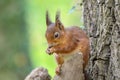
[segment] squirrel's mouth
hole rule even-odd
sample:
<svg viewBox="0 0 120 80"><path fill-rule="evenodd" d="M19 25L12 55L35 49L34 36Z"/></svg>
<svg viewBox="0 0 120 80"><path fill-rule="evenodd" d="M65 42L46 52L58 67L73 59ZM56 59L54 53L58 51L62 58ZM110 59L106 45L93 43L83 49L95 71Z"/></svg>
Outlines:
<svg viewBox="0 0 120 80"><path fill-rule="evenodd" d="M49 44L47 49L46 52L46 53L50 55L54 53L55 52L55 48L53 48L59 44L57 43L51 43L53 44Z"/></svg>
<svg viewBox="0 0 120 80"><path fill-rule="evenodd" d="M51 52L50 49L47 48L46 53L50 55L51 55L55 52Z"/></svg>

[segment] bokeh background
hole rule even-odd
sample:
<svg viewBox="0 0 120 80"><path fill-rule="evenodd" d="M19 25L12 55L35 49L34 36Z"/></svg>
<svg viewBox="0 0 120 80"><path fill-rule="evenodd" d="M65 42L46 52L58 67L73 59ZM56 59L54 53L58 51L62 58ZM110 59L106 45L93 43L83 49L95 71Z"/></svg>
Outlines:
<svg viewBox="0 0 120 80"><path fill-rule="evenodd" d="M46 10L48 10L52 21L54 22L55 20L55 15L57 10L60 10L61 12L61 20L64 25L65 26L76 25L80 27L84 26L83 25L81 14L82 12L82 8L80 7L78 8L76 3L81 0L0 0L0 80L24 80L25 76L29 74L32 69L42 66L48 69L51 76L53 77L55 73L54 73L56 65L56 63L54 57L55 56L49 56L49 55L45 53L45 51L47 47L47 43L45 37L46 24L45 20L45 16Z"/></svg>

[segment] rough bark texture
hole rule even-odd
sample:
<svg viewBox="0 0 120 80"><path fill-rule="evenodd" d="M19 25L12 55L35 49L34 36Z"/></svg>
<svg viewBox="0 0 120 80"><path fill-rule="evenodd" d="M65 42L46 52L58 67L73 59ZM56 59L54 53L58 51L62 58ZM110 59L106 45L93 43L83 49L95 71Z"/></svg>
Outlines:
<svg viewBox="0 0 120 80"><path fill-rule="evenodd" d="M83 65L83 58L81 54L73 54L73 56L72 56L66 60L65 61L63 65L62 66L61 71L61 75L57 76L59 75L55 75L54 79L52 80L84 80L83 67L82 63ZM38 68L34 70L26 77L26 79L24 80L51 80L48 73L46 69L42 68Z"/></svg>
<svg viewBox="0 0 120 80"><path fill-rule="evenodd" d="M38 68L37 68L32 71L25 79L26 80L51 80L51 78L49 74L48 73L47 69L46 69L42 67Z"/></svg>
<svg viewBox="0 0 120 80"><path fill-rule="evenodd" d="M61 73L62 72L60 76L58 76L56 75L53 80L84 80L83 67L82 63L83 65L83 59L81 54L72 54L74 55L70 57L72 58L66 60L63 65L61 69Z"/></svg>
<svg viewBox="0 0 120 80"><path fill-rule="evenodd" d="M90 38L91 44L91 51L89 64L88 73L91 80L120 80L120 0L84 0L84 5L83 3L84 9L84 23L88 34Z"/></svg>

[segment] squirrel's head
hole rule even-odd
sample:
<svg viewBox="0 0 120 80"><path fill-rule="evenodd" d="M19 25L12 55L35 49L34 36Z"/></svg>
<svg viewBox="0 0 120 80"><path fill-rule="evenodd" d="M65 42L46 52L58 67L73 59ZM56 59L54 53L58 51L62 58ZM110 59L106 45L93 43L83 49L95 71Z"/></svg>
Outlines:
<svg viewBox="0 0 120 80"><path fill-rule="evenodd" d="M61 45L62 44L64 40L65 30L63 25L60 20L60 12L57 12L56 15L55 19L55 23L52 23L49 17L48 11L46 11L46 23L47 27L46 34L45 34L48 44L48 46L49 48L54 47L58 45Z"/></svg>

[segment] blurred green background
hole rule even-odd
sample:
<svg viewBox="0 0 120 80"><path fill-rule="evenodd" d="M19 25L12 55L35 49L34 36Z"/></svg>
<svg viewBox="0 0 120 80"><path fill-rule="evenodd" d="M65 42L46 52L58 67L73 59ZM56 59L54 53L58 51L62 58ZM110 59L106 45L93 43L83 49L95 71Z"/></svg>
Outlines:
<svg viewBox="0 0 120 80"><path fill-rule="evenodd" d="M45 19L45 14L46 10L48 10L52 21L54 22L55 20L55 14L57 10L60 10L61 12L61 19L62 23L66 26L74 25L81 26L83 25L81 17L81 9L76 10L72 13L70 13L71 8L75 5L76 5L76 0L0 0L0 80L24 80L25 76L29 74L32 69L42 66L48 69L51 76L54 76L55 72L56 63L54 57L55 56L49 56L49 55L45 53L45 51L47 47L47 43L45 37L46 24Z"/></svg>

